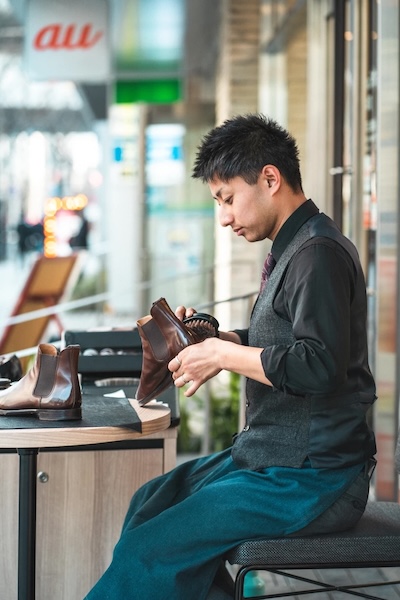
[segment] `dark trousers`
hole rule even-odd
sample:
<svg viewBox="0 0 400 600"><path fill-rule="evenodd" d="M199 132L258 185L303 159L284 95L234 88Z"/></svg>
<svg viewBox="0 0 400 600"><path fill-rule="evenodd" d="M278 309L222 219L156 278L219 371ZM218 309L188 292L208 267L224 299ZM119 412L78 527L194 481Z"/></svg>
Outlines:
<svg viewBox="0 0 400 600"><path fill-rule="evenodd" d="M86 600L184 600L191 598L200 600L213 597L212 585L223 555L241 541L251 538L288 535L303 528L326 509L311 484L300 489L297 481L291 481L290 477L294 470L287 470L276 477L267 469L263 473L238 469L233 462L229 450L184 463L172 471L145 484L133 497L124 523L120 539L115 548L111 565L87 596ZM330 527L335 528L334 520L347 520L349 502L354 509L353 498L363 495L353 496L349 489L339 514L331 520ZM284 510L284 504L293 494L293 490L297 490L297 495L290 505L290 510ZM361 508L353 517L354 522L363 513ZM337 497L343 496L344 490L337 487Z"/></svg>

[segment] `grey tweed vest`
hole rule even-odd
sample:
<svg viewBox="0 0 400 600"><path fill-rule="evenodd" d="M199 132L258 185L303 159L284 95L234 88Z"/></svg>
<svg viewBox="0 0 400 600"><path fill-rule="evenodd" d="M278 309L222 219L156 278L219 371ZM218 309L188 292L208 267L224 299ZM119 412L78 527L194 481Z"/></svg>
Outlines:
<svg viewBox="0 0 400 600"><path fill-rule="evenodd" d="M359 397L340 396L336 398L316 399L311 396L295 396L247 378L246 387L246 421L244 429L236 436L232 450L232 458L239 468L258 470L271 466L301 467L308 456L313 467L339 467L349 461L347 449L349 439L341 440L340 424L337 438L331 433L335 428L335 422L342 423L348 411L349 429L358 432L354 440L350 464L356 464L373 455L375 449L373 436L365 422L365 413L376 397L368 397L361 406ZM323 235L339 241L352 256L355 264L359 263L354 246L341 234L332 221L323 214L314 216L302 226L285 250L276 265L263 292L255 304L249 328L249 345L262 348L279 344L292 345L295 341L291 323L279 317L273 309L273 299L291 258L304 243L313 237ZM341 445L346 448L347 456L343 457Z"/></svg>

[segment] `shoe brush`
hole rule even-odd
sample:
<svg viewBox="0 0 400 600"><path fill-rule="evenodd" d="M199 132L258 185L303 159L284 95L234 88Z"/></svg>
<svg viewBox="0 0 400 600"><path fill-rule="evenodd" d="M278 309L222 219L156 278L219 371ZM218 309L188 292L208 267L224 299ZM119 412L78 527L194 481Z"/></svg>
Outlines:
<svg viewBox="0 0 400 600"><path fill-rule="evenodd" d="M218 331L219 327L218 321L212 316L208 314L204 313L195 313L193 316L183 319L183 323L188 327L194 330L200 336L204 338L213 337L218 337L219 335Z"/></svg>

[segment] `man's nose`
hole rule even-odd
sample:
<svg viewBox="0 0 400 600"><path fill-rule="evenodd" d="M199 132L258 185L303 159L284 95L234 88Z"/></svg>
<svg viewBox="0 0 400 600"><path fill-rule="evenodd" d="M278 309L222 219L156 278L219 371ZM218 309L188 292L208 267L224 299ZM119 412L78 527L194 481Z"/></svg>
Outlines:
<svg viewBox="0 0 400 600"><path fill-rule="evenodd" d="M220 225L224 227L228 226L232 224L233 220L232 214L228 211L221 207L219 211L219 216L218 214Z"/></svg>

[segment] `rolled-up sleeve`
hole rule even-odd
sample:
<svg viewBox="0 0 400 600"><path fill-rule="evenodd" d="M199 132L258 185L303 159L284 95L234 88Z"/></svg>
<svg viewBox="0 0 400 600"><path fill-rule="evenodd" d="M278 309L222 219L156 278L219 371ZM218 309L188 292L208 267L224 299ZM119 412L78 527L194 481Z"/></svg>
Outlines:
<svg viewBox="0 0 400 600"><path fill-rule="evenodd" d="M241 344L247 346L249 345L248 338L248 329L236 329L232 331L235 333L239 336L239 337L241 341Z"/></svg>

